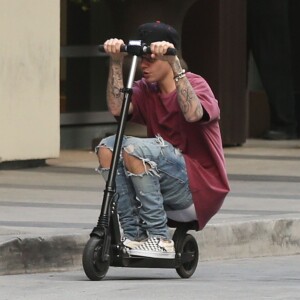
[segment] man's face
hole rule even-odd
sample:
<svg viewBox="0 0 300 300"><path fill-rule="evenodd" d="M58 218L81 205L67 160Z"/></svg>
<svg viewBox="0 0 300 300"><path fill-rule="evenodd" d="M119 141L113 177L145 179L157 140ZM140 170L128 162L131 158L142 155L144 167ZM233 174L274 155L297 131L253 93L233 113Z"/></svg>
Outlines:
<svg viewBox="0 0 300 300"><path fill-rule="evenodd" d="M171 68L168 62L166 61L156 59L152 59L150 55L142 55L140 65L142 70L143 76L146 80L147 81L151 83L155 82L159 82L165 79L167 75L171 72Z"/></svg>

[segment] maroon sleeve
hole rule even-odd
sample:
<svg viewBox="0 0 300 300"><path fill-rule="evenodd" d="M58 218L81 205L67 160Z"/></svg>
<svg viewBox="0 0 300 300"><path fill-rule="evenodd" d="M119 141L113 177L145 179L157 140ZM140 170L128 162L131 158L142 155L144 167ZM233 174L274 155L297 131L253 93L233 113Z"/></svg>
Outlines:
<svg viewBox="0 0 300 300"><path fill-rule="evenodd" d="M218 105L218 101L216 100L214 95L210 87L206 81L202 77L192 73L187 73L190 75L187 75L190 82L204 109L206 113L206 118L201 122L209 122L217 120L220 118L220 110Z"/></svg>

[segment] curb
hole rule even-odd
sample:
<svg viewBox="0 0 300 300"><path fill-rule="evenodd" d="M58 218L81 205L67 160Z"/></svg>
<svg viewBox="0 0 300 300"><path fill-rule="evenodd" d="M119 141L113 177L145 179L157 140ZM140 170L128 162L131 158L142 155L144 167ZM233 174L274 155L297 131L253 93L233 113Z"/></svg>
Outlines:
<svg viewBox="0 0 300 300"><path fill-rule="evenodd" d="M218 224L206 227L197 237L198 245L199 243L200 260L212 260L250 258L264 256L276 256L295 255L300 254L300 217L293 219L279 219L254 221L226 224Z"/></svg>
<svg viewBox="0 0 300 300"><path fill-rule="evenodd" d="M66 271L71 269L78 268L81 264L83 248L88 239L88 235L66 235L62 236L54 236L47 238L37 237L39 238L26 238L22 240L18 238L13 239L1 244L0 245L0 275L7 275L33 273L45 272Z"/></svg>
<svg viewBox="0 0 300 300"><path fill-rule="evenodd" d="M247 258L265 256L295 255L300 254L300 218L298 219L283 219L220 224L208 225L202 232L192 233L198 242L199 247L200 261L226 259ZM85 245L89 238L88 234L71 235L31 238L20 239L16 238L0 244L0 275L24 274L28 273L49 272L72 270L81 267L82 253Z"/></svg>

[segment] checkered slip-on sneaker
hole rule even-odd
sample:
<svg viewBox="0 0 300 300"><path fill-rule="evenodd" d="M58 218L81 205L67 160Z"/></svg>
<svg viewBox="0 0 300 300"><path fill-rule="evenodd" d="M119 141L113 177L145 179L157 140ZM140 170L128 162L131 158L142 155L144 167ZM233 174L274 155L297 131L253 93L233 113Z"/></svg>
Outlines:
<svg viewBox="0 0 300 300"><path fill-rule="evenodd" d="M122 240L122 244L124 245L127 250L129 250L137 247L141 245L145 242L145 240L143 241L137 241L131 240L127 238L124 237Z"/></svg>
<svg viewBox="0 0 300 300"><path fill-rule="evenodd" d="M128 251L129 254L135 256L139 256L157 258L174 259L175 257L175 253L174 242L171 240L165 240L161 238L155 237L150 237L152 238L148 238L146 242L135 248Z"/></svg>

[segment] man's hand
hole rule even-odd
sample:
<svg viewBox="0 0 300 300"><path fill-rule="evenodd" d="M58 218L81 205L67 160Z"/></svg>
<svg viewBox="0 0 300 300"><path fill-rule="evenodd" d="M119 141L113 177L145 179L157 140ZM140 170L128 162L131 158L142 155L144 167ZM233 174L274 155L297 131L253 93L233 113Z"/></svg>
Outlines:
<svg viewBox="0 0 300 300"><path fill-rule="evenodd" d="M106 53L110 55L113 60L121 60L126 54L125 52L121 52L120 50L122 45L124 45L124 41L122 39L118 39L115 38L107 40L104 44L104 48Z"/></svg>
<svg viewBox="0 0 300 300"><path fill-rule="evenodd" d="M152 54L151 53L151 58L156 59L167 61L171 64L173 64L177 57L178 56L170 55L165 55L169 47L170 48L175 48L173 44L165 41L160 41L162 42L152 42L150 46Z"/></svg>

